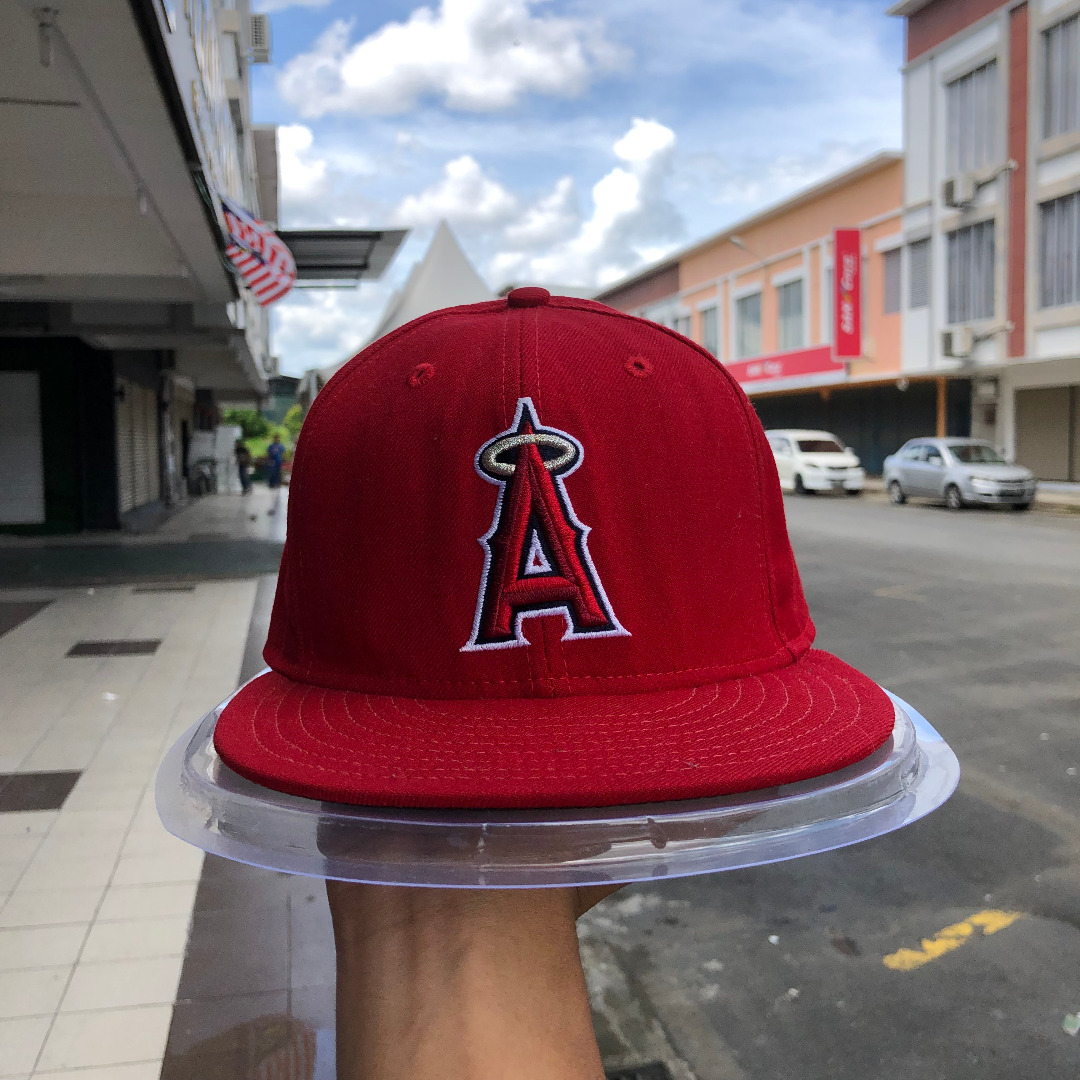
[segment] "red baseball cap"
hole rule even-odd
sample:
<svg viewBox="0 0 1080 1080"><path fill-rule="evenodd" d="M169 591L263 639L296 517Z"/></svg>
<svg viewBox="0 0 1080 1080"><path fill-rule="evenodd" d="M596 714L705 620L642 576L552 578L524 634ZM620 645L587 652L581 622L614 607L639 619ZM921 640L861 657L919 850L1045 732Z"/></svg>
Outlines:
<svg viewBox="0 0 1080 1080"><path fill-rule="evenodd" d="M790 546L773 456L748 399L717 359L672 330L594 303L527 287L501 300L429 313L378 340L346 364L314 401L295 452L285 545L265 656L271 670L241 689L218 719L214 744L228 766L261 785L310 798L358 804L439 807L575 807L676 800L758 789L822 775L862 759L884 743L895 724L893 704L874 682L828 653L811 649L814 632Z"/></svg>

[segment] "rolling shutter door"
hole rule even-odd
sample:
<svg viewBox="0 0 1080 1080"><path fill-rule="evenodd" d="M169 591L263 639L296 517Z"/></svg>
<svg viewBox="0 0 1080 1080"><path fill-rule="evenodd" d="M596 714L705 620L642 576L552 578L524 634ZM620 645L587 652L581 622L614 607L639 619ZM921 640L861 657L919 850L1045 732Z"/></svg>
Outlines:
<svg viewBox="0 0 1080 1080"><path fill-rule="evenodd" d="M117 404L117 450L120 511L124 513L157 500L160 496L159 443L159 418L155 390L122 378L118 383L124 394Z"/></svg>
<svg viewBox="0 0 1080 1080"><path fill-rule="evenodd" d="M1069 428L1070 394L1068 387L1019 388L1016 392L1015 407L1016 454L1018 463L1032 470L1039 479L1053 481L1069 480Z"/></svg>
<svg viewBox="0 0 1080 1080"><path fill-rule="evenodd" d="M118 488L120 514L132 510L135 505L135 466L133 456L133 415L135 404L134 384L125 379L117 379L116 428Z"/></svg>
<svg viewBox="0 0 1080 1080"><path fill-rule="evenodd" d="M40 524L46 521L44 487L43 454L40 399L40 377L37 371L0 371L0 524Z"/></svg>

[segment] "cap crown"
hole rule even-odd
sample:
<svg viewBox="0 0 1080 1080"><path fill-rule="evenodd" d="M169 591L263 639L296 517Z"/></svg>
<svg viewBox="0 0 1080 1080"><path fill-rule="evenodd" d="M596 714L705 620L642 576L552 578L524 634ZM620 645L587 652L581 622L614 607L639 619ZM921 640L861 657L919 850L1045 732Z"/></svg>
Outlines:
<svg viewBox="0 0 1080 1080"><path fill-rule="evenodd" d="M520 290L509 299L445 310L422 317L374 343L344 366L313 403L298 443L290 493L288 532L265 658L273 668L298 681L338 689L421 698L505 698L627 693L701 685L781 668L809 649L814 634L790 547L772 454L754 412L736 383L715 359L679 334L592 302Z"/></svg>

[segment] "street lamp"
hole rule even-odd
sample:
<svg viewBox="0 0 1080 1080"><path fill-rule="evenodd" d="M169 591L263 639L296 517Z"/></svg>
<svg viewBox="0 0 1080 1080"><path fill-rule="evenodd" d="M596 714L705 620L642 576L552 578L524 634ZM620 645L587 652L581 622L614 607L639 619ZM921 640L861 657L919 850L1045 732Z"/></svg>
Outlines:
<svg viewBox="0 0 1080 1080"><path fill-rule="evenodd" d="M747 245L740 235L733 234L728 238L732 244L758 260L764 261L762 256Z"/></svg>

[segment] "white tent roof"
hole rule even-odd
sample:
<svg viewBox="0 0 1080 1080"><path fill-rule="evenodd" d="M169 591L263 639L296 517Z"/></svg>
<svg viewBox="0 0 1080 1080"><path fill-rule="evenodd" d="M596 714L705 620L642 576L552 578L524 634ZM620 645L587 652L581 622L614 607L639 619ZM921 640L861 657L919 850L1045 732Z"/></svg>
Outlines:
<svg viewBox="0 0 1080 1080"><path fill-rule="evenodd" d="M426 255L412 270L403 287L392 296L370 340L375 340L402 325L427 313L447 307L491 300L496 297L471 264L445 221L440 221Z"/></svg>

